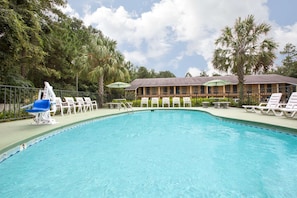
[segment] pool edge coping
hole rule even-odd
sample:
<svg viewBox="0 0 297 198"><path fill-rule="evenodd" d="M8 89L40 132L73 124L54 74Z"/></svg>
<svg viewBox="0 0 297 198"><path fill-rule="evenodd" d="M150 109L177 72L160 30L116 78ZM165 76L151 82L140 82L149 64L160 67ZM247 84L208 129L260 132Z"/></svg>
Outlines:
<svg viewBox="0 0 297 198"><path fill-rule="evenodd" d="M131 111L119 111L121 112L117 112L109 114L100 115L89 118L84 119L66 124L49 130L44 131L40 133L21 140L10 145L0 150L0 163L2 162L11 156L21 151L21 150L20 146L27 143L47 135L47 134L51 134L57 131L62 130L68 128L72 126L102 118L129 113L131 113ZM297 134L296 129L288 127L280 126L273 124L264 123L262 122L252 121L244 119L240 119L232 118L220 115L217 115L212 112L207 111L203 109L189 108L166 108L156 107L154 108L143 108L132 111L135 112L143 111L160 110L178 110L197 111L201 112L206 113L215 117L226 120L249 125L281 132L291 134L289 135L297 136ZM45 139L48 137L44 137L43 139Z"/></svg>

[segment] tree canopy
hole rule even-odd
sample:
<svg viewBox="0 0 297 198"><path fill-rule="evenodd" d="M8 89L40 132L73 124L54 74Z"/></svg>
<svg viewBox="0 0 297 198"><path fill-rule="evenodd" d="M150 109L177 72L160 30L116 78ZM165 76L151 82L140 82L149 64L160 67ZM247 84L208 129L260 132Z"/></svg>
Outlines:
<svg viewBox="0 0 297 198"><path fill-rule="evenodd" d="M175 77L172 73L168 71L157 73L153 71L148 71L144 66L137 68L130 62L126 60L124 56L117 48L117 42L107 37L100 31L90 26L86 27L81 20L64 15L57 7L60 6L66 6L66 0L42 0L38 1L22 0L0 0L0 59L1 63L0 74L0 84L40 87L43 86L43 81L49 81L56 89L63 89L99 91L99 85L102 88L100 92L104 91L102 85L121 80L129 82L135 78L160 77Z"/></svg>
<svg viewBox="0 0 297 198"><path fill-rule="evenodd" d="M273 66L274 59L276 58L275 51L278 45L270 38L265 37L271 28L268 24L264 23L256 24L255 20L253 15L249 15L246 19L237 18L233 27L226 27L222 30L222 34L215 42L217 47L215 50L212 62L215 68L226 72L230 72L238 76L239 86L239 97L240 101L239 104L243 103L244 92L243 88L244 82L244 75L249 74L255 74L259 72L267 72L269 68Z"/></svg>
<svg viewBox="0 0 297 198"><path fill-rule="evenodd" d="M284 48L280 53L285 56L282 62L283 65L277 68L278 69L274 72L285 76L287 76L293 77L297 78L297 53L296 46L290 43L287 43Z"/></svg>

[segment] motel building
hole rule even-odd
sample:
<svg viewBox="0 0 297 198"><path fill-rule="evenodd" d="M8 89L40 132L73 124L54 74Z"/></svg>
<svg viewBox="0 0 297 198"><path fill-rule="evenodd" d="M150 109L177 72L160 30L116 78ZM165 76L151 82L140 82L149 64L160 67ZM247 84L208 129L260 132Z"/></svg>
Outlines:
<svg viewBox="0 0 297 198"><path fill-rule="evenodd" d="M134 95L135 99L139 99L143 97L149 97L147 98L158 97L161 99L163 97L180 97L203 98L225 98L232 99L236 101L239 97L239 89L237 76L230 76L197 77L171 78L159 78L137 79L131 82L131 86L125 90L131 95ZM270 74L266 75L245 75L244 91L245 99L257 102L262 102L267 101L271 94L277 92L281 92L283 96L282 98L282 102L286 102L292 92L296 92L297 78L290 77L274 74ZM223 86L204 86L203 84L209 81L218 79L223 80L228 82L228 84Z"/></svg>

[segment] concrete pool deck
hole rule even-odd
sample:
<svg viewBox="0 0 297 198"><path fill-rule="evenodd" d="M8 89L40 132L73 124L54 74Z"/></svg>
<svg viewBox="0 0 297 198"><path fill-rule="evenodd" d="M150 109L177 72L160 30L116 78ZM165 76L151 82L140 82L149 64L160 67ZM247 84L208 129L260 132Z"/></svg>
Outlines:
<svg viewBox="0 0 297 198"><path fill-rule="evenodd" d="M13 148L39 136L62 128L80 122L106 116L115 115L120 113L124 113L131 112L123 109L120 110L116 109L106 109L102 108L94 111L63 116L57 115L52 117L59 123L52 125L32 125L33 121L32 119L21 120L8 122L0 123L0 155ZM217 109L212 107L206 108L199 107L185 108L139 108L135 107L134 111L146 110L155 109L177 109L198 110L210 113L212 115L226 118L240 120L250 122L255 122L260 125L265 124L270 125L270 128L277 128L296 133L297 135L297 119L290 119L283 117L272 116L255 113L248 113L243 109L239 108Z"/></svg>

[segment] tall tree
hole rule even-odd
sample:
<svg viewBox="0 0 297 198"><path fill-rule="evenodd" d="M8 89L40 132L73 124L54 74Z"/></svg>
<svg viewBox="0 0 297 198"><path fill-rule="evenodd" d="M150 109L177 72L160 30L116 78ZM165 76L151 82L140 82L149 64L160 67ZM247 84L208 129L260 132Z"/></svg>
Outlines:
<svg viewBox="0 0 297 198"><path fill-rule="evenodd" d="M286 44L283 50L283 51L279 52L283 55L285 55L285 57L282 62L283 66L277 68L276 74L277 73L283 75L297 78L297 53L296 46L290 43L289 43L287 44Z"/></svg>
<svg viewBox="0 0 297 198"><path fill-rule="evenodd" d="M137 71L137 78L151 78L151 74L146 67L142 66L140 66Z"/></svg>
<svg viewBox="0 0 297 198"><path fill-rule="evenodd" d="M43 31L43 27L47 26L48 20L52 20L52 15L61 13L56 7L56 5L65 5L65 0L50 0L52 1L45 0L35 1L25 0L21 1L17 0L0 0L0 57L1 65L0 82L12 84L23 84L24 80L27 76L28 72L33 68L39 67L42 63L46 54L46 53L43 49L43 41L42 37Z"/></svg>
<svg viewBox="0 0 297 198"><path fill-rule="evenodd" d="M274 59L276 58L274 50L277 48L277 44L270 38L264 38L271 29L270 25L264 23L256 24L255 20L253 15L249 15L246 19L242 20L241 18L238 18L235 23L233 28L227 27L222 30L222 34L215 42L216 47L214 54L212 62L215 68L227 72L231 72L238 76L239 88L239 105L243 104L244 94L244 75L249 74L256 73L260 71L266 72L273 64Z"/></svg>
<svg viewBox="0 0 297 198"><path fill-rule="evenodd" d="M174 74L169 71L161 71L155 76L158 78L172 78L176 77ZM191 75L190 77L192 77Z"/></svg>
<svg viewBox="0 0 297 198"><path fill-rule="evenodd" d="M116 45L117 45L116 41L115 41L103 36L100 32L94 33L94 35L91 43L89 47L89 64L88 73L92 80L98 81L98 86L99 106L102 107L104 100L104 82L109 82L117 80L129 80L129 70L125 67L125 63L123 55L116 50Z"/></svg>

